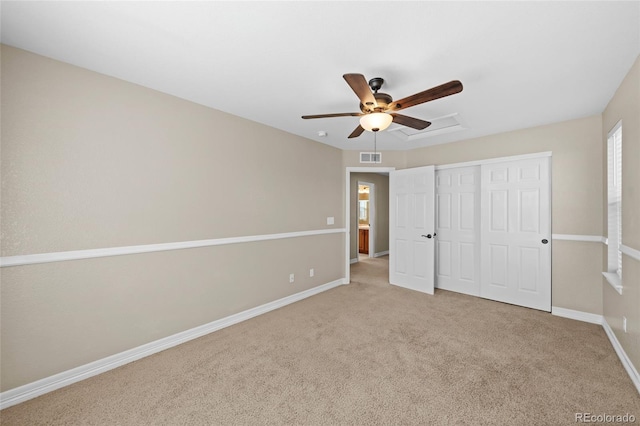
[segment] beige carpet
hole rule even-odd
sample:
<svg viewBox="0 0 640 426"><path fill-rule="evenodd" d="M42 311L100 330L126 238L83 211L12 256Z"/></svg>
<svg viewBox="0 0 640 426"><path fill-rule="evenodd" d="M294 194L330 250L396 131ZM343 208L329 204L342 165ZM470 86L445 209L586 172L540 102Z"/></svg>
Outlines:
<svg viewBox="0 0 640 426"><path fill-rule="evenodd" d="M175 425L291 424L314 425L353 424L363 425L418 424L456 424L547 425L575 424L575 412L615 415L629 413L640 419L640 398L600 326L556 317L546 313L444 291L429 296L387 285L387 258L366 260L352 267L352 285L343 286L5 410L0 413L4 425Z"/></svg>

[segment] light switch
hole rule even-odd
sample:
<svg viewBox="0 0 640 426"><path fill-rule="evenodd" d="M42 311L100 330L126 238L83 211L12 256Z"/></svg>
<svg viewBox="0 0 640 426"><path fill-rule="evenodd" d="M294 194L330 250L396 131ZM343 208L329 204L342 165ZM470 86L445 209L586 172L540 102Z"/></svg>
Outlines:
<svg viewBox="0 0 640 426"><path fill-rule="evenodd" d="M334 223L334 217L327 217L327 225L333 225Z"/></svg>

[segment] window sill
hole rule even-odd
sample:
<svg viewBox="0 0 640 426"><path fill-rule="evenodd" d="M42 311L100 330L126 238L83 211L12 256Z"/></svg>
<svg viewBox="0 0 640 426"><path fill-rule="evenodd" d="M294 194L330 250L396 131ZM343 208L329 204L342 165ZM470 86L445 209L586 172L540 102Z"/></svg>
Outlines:
<svg viewBox="0 0 640 426"><path fill-rule="evenodd" d="M609 284L621 295L622 295L622 290L623 288L621 280L619 276L616 273L606 272L601 273L603 274Z"/></svg>

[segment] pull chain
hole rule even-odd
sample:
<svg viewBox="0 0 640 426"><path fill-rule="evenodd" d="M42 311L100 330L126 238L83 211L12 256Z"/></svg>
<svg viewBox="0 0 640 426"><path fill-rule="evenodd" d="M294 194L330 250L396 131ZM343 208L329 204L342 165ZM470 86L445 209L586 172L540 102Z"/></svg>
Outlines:
<svg viewBox="0 0 640 426"><path fill-rule="evenodd" d="M374 158L376 163L378 162L377 159L377 132L374 132Z"/></svg>

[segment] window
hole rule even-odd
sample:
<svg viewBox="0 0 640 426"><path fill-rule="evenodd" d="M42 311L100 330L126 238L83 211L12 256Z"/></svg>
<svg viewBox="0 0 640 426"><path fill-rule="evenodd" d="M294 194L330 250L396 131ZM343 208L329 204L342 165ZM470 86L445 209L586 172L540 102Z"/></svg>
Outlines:
<svg viewBox="0 0 640 426"><path fill-rule="evenodd" d="M608 209L607 213L608 227L608 261L606 278L620 294L622 289L621 283L622 277L622 254L621 250L622 238L622 172L622 123L618 122L608 134L607 143L607 197Z"/></svg>

